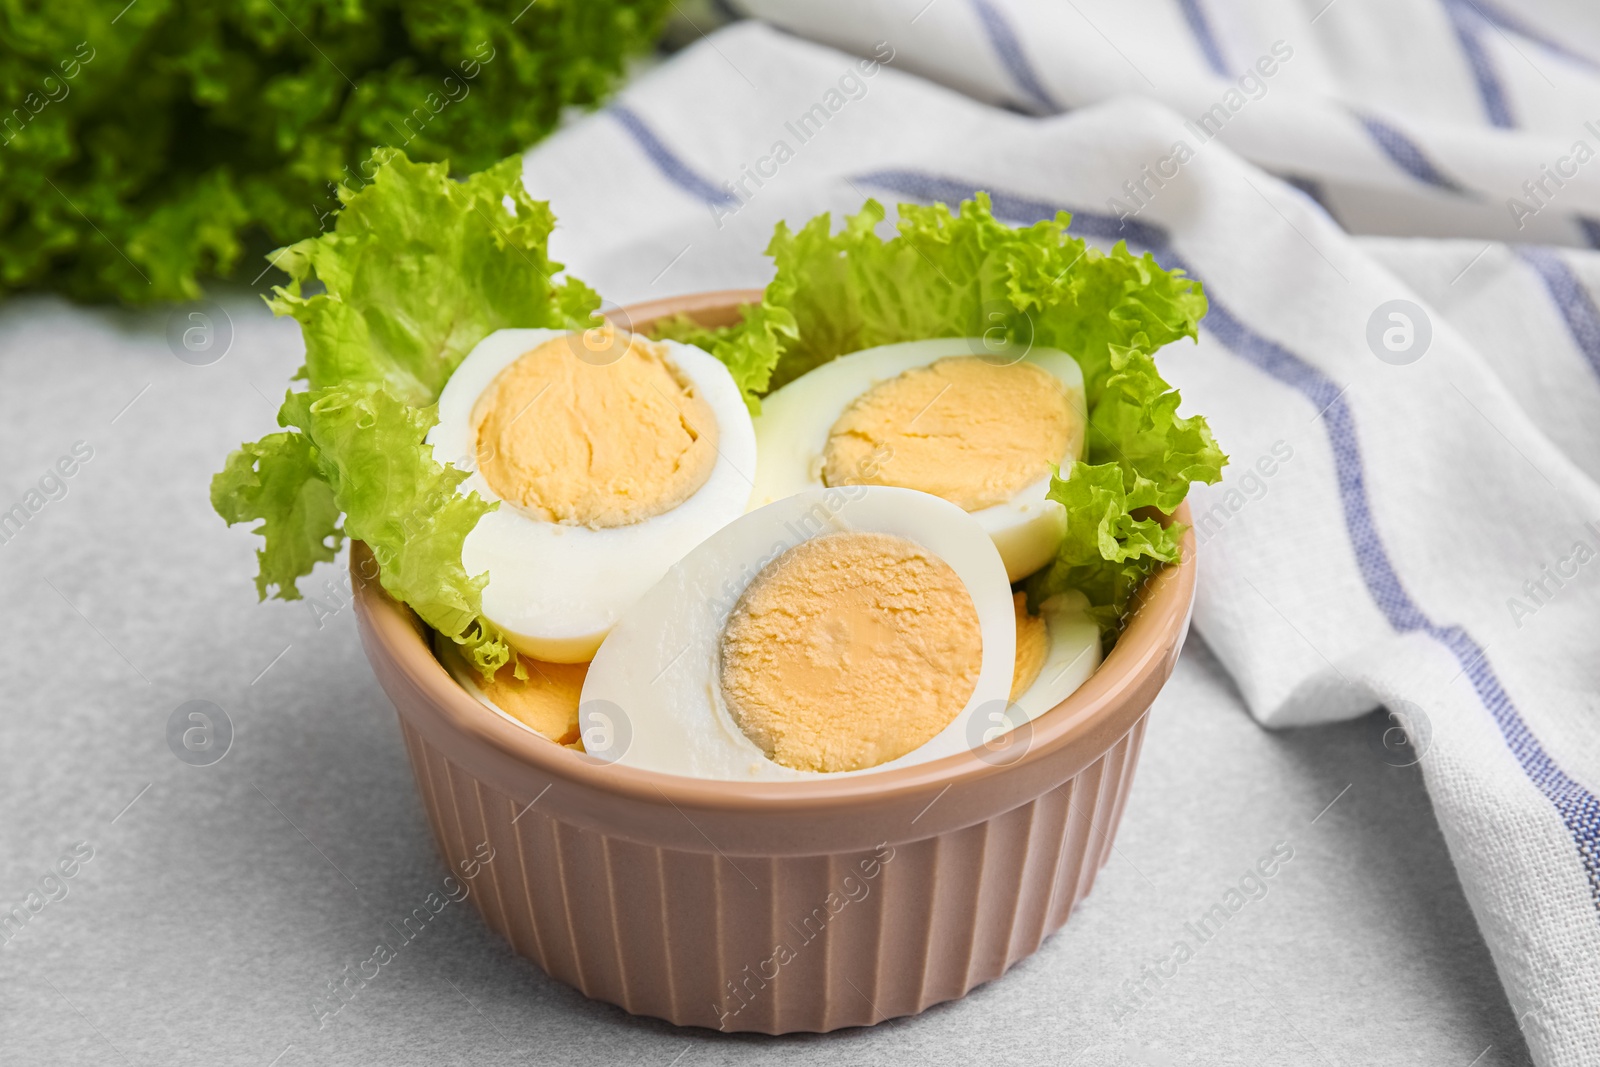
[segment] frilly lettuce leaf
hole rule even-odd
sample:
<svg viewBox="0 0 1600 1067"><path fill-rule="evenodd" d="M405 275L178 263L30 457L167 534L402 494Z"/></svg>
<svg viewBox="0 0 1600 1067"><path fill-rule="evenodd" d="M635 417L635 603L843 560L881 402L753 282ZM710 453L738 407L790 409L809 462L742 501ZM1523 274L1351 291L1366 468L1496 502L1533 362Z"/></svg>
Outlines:
<svg viewBox="0 0 1600 1067"><path fill-rule="evenodd" d="M264 600L270 586L277 586L283 599L299 599L295 579L310 572L315 563L333 561L344 536L338 525L340 510L330 485L323 480L313 457L313 446L305 433L273 433L259 441L242 446L229 456L224 470L215 475L211 487L212 506L230 524L260 519L262 523L252 531L264 537L264 546L258 550L257 592Z"/></svg>
<svg viewBox="0 0 1600 1067"><path fill-rule="evenodd" d="M1068 516L1067 531L1053 561L1026 581L1031 605L1070 589L1079 589L1090 599L1091 611L1106 636L1113 637L1119 629L1133 597L1142 581L1166 562L1178 562L1184 526L1175 522L1165 527L1153 516L1135 517L1119 466L1076 462L1065 477L1053 476L1048 496L1065 506Z"/></svg>
<svg viewBox="0 0 1600 1067"><path fill-rule="evenodd" d="M462 562L462 544L481 516L497 507L474 493L462 495L456 489L469 473L435 461L424 436L436 421L436 408L410 406L381 386L359 383L287 394L279 421L301 427L314 442L317 471L345 516L343 534L364 541L373 551L384 587L407 602L430 626L455 640L482 667L502 665L510 655L493 628L480 618L481 596L488 575L468 576Z"/></svg>
<svg viewBox="0 0 1600 1067"><path fill-rule="evenodd" d="M533 200L522 185L520 157L511 157L463 182L452 181L442 165L413 164L401 152L387 155L375 184L345 199L333 231L274 252L271 261L291 277L268 303L276 314L293 316L302 326L307 358L301 374L313 389L362 383L384 386L395 398L420 407L435 400L460 361L489 333L509 326L558 326L584 319L600 302L591 289L574 279L555 287L551 278L562 266L549 260L545 246L556 221L547 203ZM326 291L306 296L305 283L314 277Z"/></svg>
<svg viewBox="0 0 1600 1067"><path fill-rule="evenodd" d="M743 321L733 327L706 328L681 314L655 324L652 336L694 345L713 354L726 365L732 378L739 387L752 414L759 413L759 396L768 391L773 370L782 352L785 341L796 339L798 335L793 314L785 308L763 302L742 307Z"/></svg>
<svg viewBox="0 0 1600 1067"><path fill-rule="evenodd" d="M461 182L450 180L446 166L414 164L398 152L384 160L371 184L347 195L333 231L275 252L273 259L292 279L268 302L275 312L297 318L305 338L307 391L288 393L277 421L295 432L275 433L232 454L212 485L212 504L228 523L260 519L258 593L298 599L297 582L318 562L331 560L343 535L367 541L380 564L380 582L390 594L410 605L427 624L462 645L478 668L489 674L510 659L510 649L481 613L481 593L487 578L465 574L461 544L491 503L456 492L466 473L436 461L423 439L437 418L433 404L450 375L480 339L503 327L582 327L594 324L599 300L578 280L552 281L562 268L545 253L554 221L547 204L530 199L522 184L520 158L514 157Z"/></svg>
<svg viewBox="0 0 1600 1067"><path fill-rule="evenodd" d="M1195 338L1207 305L1200 283L1118 244L1107 253L1067 235L1068 213L1018 229L994 219L988 194L980 193L953 213L947 205L899 205L898 234L886 240L876 233L886 216L881 204L870 200L835 233L826 213L794 231L780 221L767 250L777 270L760 303L745 307L742 324L704 331L680 322L665 325L662 332L703 345L728 366L756 411L761 395L844 353L885 344L943 336L975 336L1065 350L1083 369L1090 412L1087 459L1052 481L1051 496L1067 508L1068 529L1055 561L1027 581L1031 604L1072 587L1087 593L1110 639L1115 635L1138 583L1161 565L1178 560L1182 526L1163 527L1146 509L1169 512L1183 500L1192 481L1216 482L1225 459L1202 417L1178 417L1179 395L1160 377L1152 353L1181 337Z"/></svg>
<svg viewBox="0 0 1600 1067"><path fill-rule="evenodd" d="M1162 379L1151 356L1142 351L1112 347L1110 367L1098 400L1090 410L1089 451L1091 461L1118 465L1124 475L1129 510L1151 507L1170 513L1184 500L1193 481L1216 482L1227 459L1219 450L1202 416L1182 417L1177 414L1181 396Z"/></svg>
<svg viewBox="0 0 1600 1067"><path fill-rule="evenodd" d="M1160 524L1156 513L1170 513L1185 499L1191 481L1217 482L1226 461L1201 416L1177 416L1180 395L1161 378L1149 353L1112 346L1108 372L1099 399L1090 412L1089 462L1075 462L1064 479L1057 471L1047 495L1067 508L1068 530L1051 564L1027 580L1031 605L1070 588L1083 589L1108 641L1116 638L1138 586L1164 563L1180 561L1183 523Z"/></svg>

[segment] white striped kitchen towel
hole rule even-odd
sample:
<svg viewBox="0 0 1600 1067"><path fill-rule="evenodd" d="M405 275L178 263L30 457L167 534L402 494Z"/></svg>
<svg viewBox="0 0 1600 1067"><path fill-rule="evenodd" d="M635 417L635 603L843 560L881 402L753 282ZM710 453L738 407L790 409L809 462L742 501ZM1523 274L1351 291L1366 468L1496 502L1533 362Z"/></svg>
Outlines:
<svg viewBox="0 0 1600 1067"><path fill-rule="evenodd" d="M1256 0L1219 19L1205 0L1123 5L1085 0L1026 8L997 1L762 3L764 14L849 49L840 53L753 22L726 28L636 81L610 109L572 124L527 155L527 183L561 218L552 253L618 303L707 288L762 285L771 273L761 254L774 222L856 210L864 199L953 202L988 189L998 215L1018 225L1073 211L1073 231L1105 244L1121 240L1203 280L1211 303L1199 343L1163 351L1161 365L1234 459L1224 482L1192 496L1203 547L1196 624L1261 722L1278 727L1351 717L1385 704L1405 722L1459 875L1536 1060L1545 1067L1600 1064L1600 425L1599 261L1589 252L1493 242L1495 236L1580 244L1600 201L1571 178L1520 231L1505 216L1501 181L1583 135L1538 112L1580 83L1600 117L1600 82L1582 55L1600 55L1596 15L1573 15L1573 32L1554 33L1554 2L1503 16L1487 2L1335 2L1323 10ZM1453 240L1349 236L1346 231L1455 234ZM1524 53L1555 85L1518 66Z"/></svg>

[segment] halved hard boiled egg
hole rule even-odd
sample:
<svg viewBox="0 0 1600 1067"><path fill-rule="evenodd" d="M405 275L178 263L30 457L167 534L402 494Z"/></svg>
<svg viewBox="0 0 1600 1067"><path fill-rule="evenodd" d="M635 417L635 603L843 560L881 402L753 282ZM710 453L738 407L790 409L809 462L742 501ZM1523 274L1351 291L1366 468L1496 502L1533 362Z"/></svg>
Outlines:
<svg viewBox="0 0 1600 1067"><path fill-rule="evenodd" d="M578 708L588 663L545 663L522 656L504 665L491 677L485 678L462 654L455 642L436 633L433 640L435 655L461 687L481 703L556 743L582 752L578 723ZM519 664L525 677L517 679L516 671Z"/></svg>
<svg viewBox="0 0 1600 1067"><path fill-rule="evenodd" d="M857 485L804 490L749 513L713 534L679 562L623 615L594 658L584 683L578 719L590 757L658 771L713 779L762 780L864 772L942 757L971 748L967 730L983 708L1005 707L1015 671L1015 630L1012 595L1000 555L982 525L955 504L923 492L893 487Z"/></svg>
<svg viewBox="0 0 1600 1067"><path fill-rule="evenodd" d="M598 343L589 335L542 329L504 329L487 336L461 363L439 396L437 424L427 437L436 458L471 472L457 490L500 502L500 508L482 517L463 543L462 563L469 574L488 573L482 610L518 651L541 662L578 663L589 659L626 609L690 550L745 511L758 458L752 423L738 388L721 362L696 347L611 331Z"/></svg>
<svg viewBox="0 0 1600 1067"><path fill-rule="evenodd" d="M801 376L764 398L755 425L760 460L750 506L757 508L814 486L889 485L920 490L951 502L973 515L997 546L1011 580L1016 581L1050 562L1064 533L1064 508L1046 498L1052 465L1066 467L1083 455L1088 422L1082 370L1072 357L1057 349L993 348L982 339L944 338L883 346L840 357Z"/></svg>
<svg viewBox="0 0 1600 1067"><path fill-rule="evenodd" d="M1038 615L1027 612L1025 593L1015 593L1016 661L1010 700L1014 706L1005 718L1010 727L1022 724L1050 711L1075 690L1099 667L1103 653L1099 624L1089 615L1089 601L1081 591L1071 590L1049 598L1040 605Z"/></svg>

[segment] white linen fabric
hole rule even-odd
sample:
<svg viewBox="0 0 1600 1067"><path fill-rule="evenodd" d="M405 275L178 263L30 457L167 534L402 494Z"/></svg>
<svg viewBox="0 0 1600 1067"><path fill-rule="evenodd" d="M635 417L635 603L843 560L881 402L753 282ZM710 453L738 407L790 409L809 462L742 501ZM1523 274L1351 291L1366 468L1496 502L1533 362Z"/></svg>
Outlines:
<svg viewBox="0 0 1600 1067"><path fill-rule="evenodd" d="M636 81L610 109L576 122L526 155L526 182L561 218L553 253L619 304L686 291L763 285L772 270L761 254L775 222L857 210L864 200L954 203L987 189L999 217L1018 225L1072 211L1072 231L1105 246L1120 240L1202 280L1211 303L1198 345L1173 344L1158 357L1191 412L1204 412L1232 462L1222 483L1191 495L1201 546L1196 626L1263 725L1286 728L1390 709L1411 738L1392 758L1419 760L1458 873L1537 1063L1549 1067L1600 1063L1600 436L1600 257L1568 248L1600 234L1600 164L1577 146L1600 146L1599 10L1547 0L1508 13L1484 0L1247 2L1082 0L1033 5L997 0L759 0L747 6L790 32L747 21L720 31Z"/></svg>

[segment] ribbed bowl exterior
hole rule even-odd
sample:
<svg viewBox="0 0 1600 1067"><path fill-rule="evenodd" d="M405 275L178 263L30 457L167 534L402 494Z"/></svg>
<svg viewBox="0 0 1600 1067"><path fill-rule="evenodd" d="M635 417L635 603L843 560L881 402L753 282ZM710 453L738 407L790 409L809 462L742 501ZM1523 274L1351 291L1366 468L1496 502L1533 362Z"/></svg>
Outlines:
<svg viewBox="0 0 1600 1067"><path fill-rule="evenodd" d="M1181 562L1150 578L1119 641L1098 670L1059 706L1008 736L1023 739L1001 753L975 751L866 775L769 784L698 780L605 764L554 745L468 696L433 657L427 631L409 610L386 595L367 546L351 545L357 619L368 660L397 711L424 806L440 851L489 925L556 979L634 1013L725 1031L825 1031L908 1015L963 995L1036 950L1087 894L1106 859L1128 794L1149 708L1173 668L1188 627L1195 586L1195 539L1187 532ZM622 323L641 331L662 316L684 313L707 327L728 324L760 291L729 291L669 299L618 311Z"/></svg>
<svg viewBox="0 0 1600 1067"><path fill-rule="evenodd" d="M1088 767L1047 793L993 818L935 836L888 842L872 850L797 856L740 856L641 844L568 823L541 810L534 797L508 796L455 764L401 717L405 741L434 837L453 871L478 870L469 892L487 924L551 975L593 998L675 1023L733 1031L825 1031L915 1014L1001 975L1063 924L1106 862L1131 782L1147 717L1141 714L1134 726Z"/></svg>

